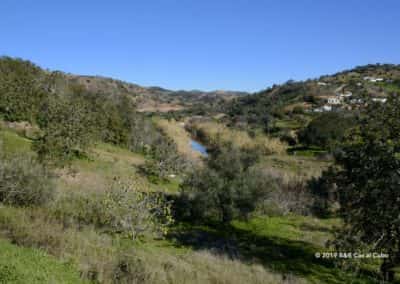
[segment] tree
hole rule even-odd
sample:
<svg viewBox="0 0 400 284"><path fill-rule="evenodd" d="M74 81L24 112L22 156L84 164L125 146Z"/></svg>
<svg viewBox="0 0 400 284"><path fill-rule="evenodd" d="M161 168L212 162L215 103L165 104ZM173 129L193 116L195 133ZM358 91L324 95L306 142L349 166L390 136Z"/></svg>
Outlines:
<svg viewBox="0 0 400 284"><path fill-rule="evenodd" d="M20 121L24 120L32 122L38 113L40 104L47 96L48 92L43 87L43 83L46 79L46 75L41 69L30 62L8 57L0 57L0 113L3 113L5 119L11 121Z"/></svg>
<svg viewBox="0 0 400 284"><path fill-rule="evenodd" d="M18 206L38 206L44 204L53 199L54 193L54 184L52 174L40 164L30 157L18 156L11 158L6 158L0 152L0 202L11 205Z"/></svg>
<svg viewBox="0 0 400 284"><path fill-rule="evenodd" d="M337 174L337 170L335 167L331 167L324 171L323 171L321 176L317 178L313 176L308 182L308 188L313 197L313 209L314 213L320 216L328 216L336 212L338 200L337 187L335 183L335 178Z"/></svg>
<svg viewBox="0 0 400 284"><path fill-rule="evenodd" d="M393 268L400 263L400 142L400 98L392 95L385 104L374 104L369 106L358 129L348 138L336 158L339 169L336 176L336 183L338 187L339 200L341 208L340 212L345 224L343 230L338 236L336 242L337 246L346 246L353 249L365 246L372 250L386 253L390 256L384 259L381 269L385 279L390 281L394 279Z"/></svg>
<svg viewBox="0 0 400 284"><path fill-rule="evenodd" d="M92 141L95 129L95 122L90 112L89 107L86 101L77 97L73 98L65 96L59 96L53 95L42 105L40 113L38 117L38 123L43 133L43 135L35 142L34 147L38 154L39 158L42 162L46 162L63 165L64 164L85 151Z"/></svg>
<svg viewBox="0 0 400 284"><path fill-rule="evenodd" d="M183 195L193 202L192 215L202 218L210 217L215 219L224 223L229 223L234 217L246 217L255 209L257 202L263 199L266 195L271 187L268 180L264 179L261 173L252 167L257 162L257 153L241 150L230 144L226 144L211 152L206 164L204 167L195 170L187 177L182 186Z"/></svg>
<svg viewBox="0 0 400 284"><path fill-rule="evenodd" d="M312 120L307 127L303 129L298 133L299 141L304 144L308 146L317 146L321 147L326 148L332 147L335 143L339 142L344 136L347 130L354 125L354 117L338 113L331 112L333 113L325 113L320 115Z"/></svg>

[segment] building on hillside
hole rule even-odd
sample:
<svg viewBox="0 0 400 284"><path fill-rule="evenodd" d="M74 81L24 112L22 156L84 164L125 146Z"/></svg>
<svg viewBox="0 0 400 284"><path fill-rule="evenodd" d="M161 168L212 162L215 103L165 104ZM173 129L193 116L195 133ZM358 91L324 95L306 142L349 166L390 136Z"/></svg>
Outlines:
<svg viewBox="0 0 400 284"><path fill-rule="evenodd" d="M355 99L351 99L350 102L352 104L363 104L364 102L364 100L360 98L353 98Z"/></svg>
<svg viewBox="0 0 400 284"><path fill-rule="evenodd" d="M371 101L376 102L385 103L387 100L387 98L375 98L377 97L371 99L373 100Z"/></svg>
<svg viewBox="0 0 400 284"><path fill-rule="evenodd" d="M332 106L328 105L324 105L324 106L317 108L312 111L317 112L319 113L332 111Z"/></svg>
<svg viewBox="0 0 400 284"><path fill-rule="evenodd" d="M327 101L329 105L340 105L342 101L340 96L330 96L332 97L328 97Z"/></svg>
<svg viewBox="0 0 400 284"><path fill-rule="evenodd" d="M353 92L347 91L338 95L342 98L347 98L352 97L353 94L351 93Z"/></svg>
<svg viewBox="0 0 400 284"><path fill-rule="evenodd" d="M363 79L370 82L375 82L373 83L377 82L381 82L385 80L383 78L379 78L368 76L364 77Z"/></svg>

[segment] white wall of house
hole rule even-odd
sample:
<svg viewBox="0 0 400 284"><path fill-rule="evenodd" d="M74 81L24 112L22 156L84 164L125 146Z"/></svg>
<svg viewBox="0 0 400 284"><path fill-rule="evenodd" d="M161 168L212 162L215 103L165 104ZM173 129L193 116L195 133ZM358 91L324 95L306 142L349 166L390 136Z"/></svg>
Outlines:
<svg viewBox="0 0 400 284"><path fill-rule="evenodd" d="M333 105L337 105L341 104L341 101L339 97L329 97L328 100L328 104Z"/></svg>

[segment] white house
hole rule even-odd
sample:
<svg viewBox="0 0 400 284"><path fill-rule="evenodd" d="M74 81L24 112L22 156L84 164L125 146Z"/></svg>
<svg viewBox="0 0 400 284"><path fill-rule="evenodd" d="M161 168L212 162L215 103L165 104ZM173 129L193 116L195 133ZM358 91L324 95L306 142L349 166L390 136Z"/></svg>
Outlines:
<svg viewBox="0 0 400 284"><path fill-rule="evenodd" d="M372 98L372 101L376 102L385 103L387 100L387 98Z"/></svg>
<svg viewBox="0 0 400 284"><path fill-rule="evenodd" d="M385 80L383 78L379 78L368 76L367 76L363 78L364 80L372 82L381 82Z"/></svg>
<svg viewBox="0 0 400 284"><path fill-rule="evenodd" d="M328 104L333 105L340 105L341 103L341 98L336 96L331 96L333 97L328 97Z"/></svg>
<svg viewBox="0 0 400 284"><path fill-rule="evenodd" d="M332 111L332 106L328 105L325 105L319 108L317 108L312 111L317 112L319 112L317 113Z"/></svg>

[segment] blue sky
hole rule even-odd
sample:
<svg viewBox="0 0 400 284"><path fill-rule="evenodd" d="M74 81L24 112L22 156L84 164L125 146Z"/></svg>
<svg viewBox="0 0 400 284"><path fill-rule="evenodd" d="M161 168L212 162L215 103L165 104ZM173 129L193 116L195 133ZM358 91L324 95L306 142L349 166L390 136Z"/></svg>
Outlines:
<svg viewBox="0 0 400 284"><path fill-rule="evenodd" d="M300 80L318 76L369 63L400 63L400 1L396 0L263 0L186 0L100 1L84 0L78 1L2 0L0 7L0 54L28 59L46 68L80 74L104 75L148 86L156 85L173 89L228 89L254 91L291 79Z"/></svg>

